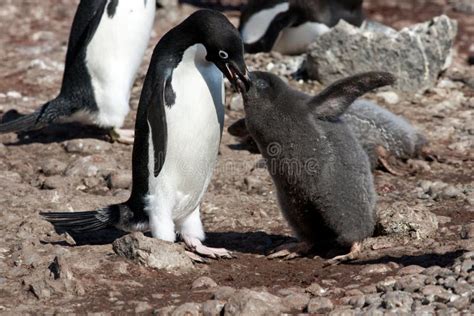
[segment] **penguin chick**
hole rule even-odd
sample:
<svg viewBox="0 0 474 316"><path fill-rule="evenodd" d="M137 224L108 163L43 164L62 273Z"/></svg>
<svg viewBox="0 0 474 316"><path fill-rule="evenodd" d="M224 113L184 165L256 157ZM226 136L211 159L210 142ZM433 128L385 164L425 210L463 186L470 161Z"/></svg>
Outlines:
<svg viewBox="0 0 474 316"><path fill-rule="evenodd" d="M112 226L127 231L142 231L151 230L153 237L173 242L178 234L189 249L201 255L213 258L231 256L227 250L207 247L202 244L205 235L200 216L200 204L210 182L218 154L224 121L224 88L223 73L237 89L246 90L250 84L243 54L243 45L238 32L225 16L215 11L199 10L163 36L155 48L145 80L137 112L132 162L132 194L127 202L91 212L67 213L42 213L44 217L60 229L85 233L91 230L97 230Z"/></svg>
<svg viewBox="0 0 474 316"><path fill-rule="evenodd" d="M253 84L250 90L244 94L244 106L248 131L256 142L265 160L275 186L280 207L285 217L300 240L309 245L335 243L343 247L352 247L352 251L347 255L335 258L335 261L354 258L359 247L359 242L373 234L375 223L375 208L376 196L370 166L367 156L341 116L356 98L373 89L393 83L395 79L391 74L382 72L370 72L350 77L334 83L318 95L312 98L298 91L291 89L277 76L263 72L254 72L251 77Z"/></svg>
<svg viewBox="0 0 474 316"><path fill-rule="evenodd" d="M355 101L341 117L341 118L348 126L368 156L372 170L380 167L384 167L393 174L399 174L389 164L387 160L388 156L403 160L422 157L428 152L428 142L425 136L402 117L397 115L381 107L372 101L361 99ZM256 148L246 127L245 118L237 121L228 128L228 132L232 135L240 138L242 143L246 144L246 148L252 152L259 153L258 148Z"/></svg>
<svg viewBox="0 0 474 316"><path fill-rule="evenodd" d="M285 54L300 54L305 52L308 45L312 43L319 36L327 31L342 19L356 26L360 26L364 20L362 6L363 0L291 0L287 1L279 0L268 1L250 0L242 12L239 29L242 35L246 52L250 53L267 52L273 50Z"/></svg>
<svg viewBox="0 0 474 316"><path fill-rule="evenodd" d="M70 34L61 89L57 97L43 105L38 111L9 122L0 124L0 133L27 131L42 128L52 123L78 121L83 123L96 125L102 128L113 129L111 134L127 144L133 142L133 131L120 130L129 111L129 99L133 83L148 44L154 22L156 6L156 0L147 0L143 1L131 0L110 1L104 0L81 0L77 9L73 22Z"/></svg>

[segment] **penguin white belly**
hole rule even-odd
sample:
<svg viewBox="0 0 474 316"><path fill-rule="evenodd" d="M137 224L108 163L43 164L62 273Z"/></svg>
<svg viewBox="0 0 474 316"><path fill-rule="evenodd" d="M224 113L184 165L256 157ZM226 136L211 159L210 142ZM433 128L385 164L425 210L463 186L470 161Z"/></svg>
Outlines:
<svg viewBox="0 0 474 316"><path fill-rule="evenodd" d="M245 24L242 29L242 38L244 43L249 44L253 43L259 40L264 35L275 16L282 12L288 11L289 7L289 3L281 3L271 8L263 10L251 16Z"/></svg>
<svg viewBox="0 0 474 316"><path fill-rule="evenodd" d="M125 118L129 111L129 101L131 88L147 47L154 22L156 1L152 0L119 0L113 16L109 16L106 8L96 31L87 48L86 63L91 79L95 98L98 108L94 123L104 127L121 127Z"/></svg>
<svg viewBox="0 0 474 316"><path fill-rule="evenodd" d="M323 24L314 22L307 22L303 24L296 27L287 28L282 31L273 48L274 51L277 51L283 54L301 54L306 52L307 48L316 38L329 30L327 26Z"/></svg>
<svg viewBox="0 0 474 316"><path fill-rule="evenodd" d="M172 217L175 223L182 221L198 207L210 181L217 158L224 120L224 87L222 74L215 65L205 60L206 51L203 45L198 44L186 49L182 60L173 73L171 84L175 94L175 103L170 107L166 106L167 134L167 147L164 165L158 177L151 176L149 184L150 195L148 199L149 203L156 203L159 205L149 205L148 210L159 209L165 207L170 208ZM149 155L150 162L154 160L153 150L150 150ZM154 164L150 163L149 167L150 174L153 175Z"/></svg>

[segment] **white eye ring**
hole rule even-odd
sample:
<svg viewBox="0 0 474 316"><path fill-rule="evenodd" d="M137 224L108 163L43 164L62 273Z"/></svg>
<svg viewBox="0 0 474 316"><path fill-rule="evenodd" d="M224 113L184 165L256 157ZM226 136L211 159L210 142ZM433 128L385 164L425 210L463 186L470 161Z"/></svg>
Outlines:
<svg viewBox="0 0 474 316"><path fill-rule="evenodd" d="M228 53L222 50L219 51L219 55L222 59L226 60L224 59L228 59L229 55L228 57Z"/></svg>

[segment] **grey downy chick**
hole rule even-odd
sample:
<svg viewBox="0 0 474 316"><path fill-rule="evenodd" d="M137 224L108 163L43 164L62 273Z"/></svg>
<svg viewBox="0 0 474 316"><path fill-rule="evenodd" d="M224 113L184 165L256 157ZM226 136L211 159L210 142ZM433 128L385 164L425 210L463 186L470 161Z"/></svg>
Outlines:
<svg viewBox="0 0 474 316"><path fill-rule="evenodd" d="M341 117L347 124L362 147L368 155L372 170L382 167L394 174L400 174L401 173L389 164L389 156L402 160L421 157L429 153L428 148L428 142L425 136L405 119L381 107L372 101L363 99L355 101ZM258 153L259 151L249 133L246 126L245 119L240 119L233 124L228 128L228 132L232 135L240 138L246 149L254 153ZM305 96L309 99L309 95Z"/></svg>
<svg viewBox="0 0 474 316"><path fill-rule="evenodd" d="M317 244L335 243L343 247L351 247L351 252L346 255L333 258L333 262L354 258L359 250L359 242L373 234L375 223L375 208L376 196L370 166L367 156L348 126L340 117L357 98L372 89L394 83L395 79L391 74L382 72L372 72L353 76L335 83L313 98L289 87L279 78L273 74L255 71L252 75L253 86L244 95L244 105L248 130L264 157L276 188L278 200L283 213L303 245L310 247Z"/></svg>

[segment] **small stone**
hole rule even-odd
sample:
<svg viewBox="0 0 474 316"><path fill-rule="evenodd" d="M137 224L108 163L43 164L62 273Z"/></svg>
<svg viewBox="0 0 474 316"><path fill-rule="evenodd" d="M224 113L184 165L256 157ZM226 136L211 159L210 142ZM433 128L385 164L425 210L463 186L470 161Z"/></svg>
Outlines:
<svg viewBox="0 0 474 316"><path fill-rule="evenodd" d="M224 308L224 316L239 315L270 315L279 314L285 311L285 306L283 306L281 299L278 297L266 292L260 292L244 289L238 291L233 295L230 298Z"/></svg>
<svg viewBox="0 0 474 316"><path fill-rule="evenodd" d="M147 302L141 301L136 303L135 312L136 313L143 313L152 309L152 306Z"/></svg>
<svg viewBox="0 0 474 316"><path fill-rule="evenodd" d="M397 281L393 277L389 277L384 280L381 281L376 284L377 291L382 292L388 292L393 290L395 285Z"/></svg>
<svg viewBox="0 0 474 316"><path fill-rule="evenodd" d="M45 179L42 185L42 189L47 190L54 190L59 189L65 187L67 181L68 180L61 176L53 176Z"/></svg>
<svg viewBox="0 0 474 316"><path fill-rule="evenodd" d="M432 296L440 294L444 292L445 291L442 287L435 285L426 285L422 290L422 294L426 296Z"/></svg>
<svg viewBox="0 0 474 316"><path fill-rule="evenodd" d="M405 310L410 311L413 303L413 299L409 293L399 291L395 291L393 292L389 292L384 295L382 304L386 309L391 310L399 308L403 308Z"/></svg>
<svg viewBox="0 0 474 316"><path fill-rule="evenodd" d="M453 307L460 311L470 306L470 301L468 296L453 296L448 303L448 307Z"/></svg>
<svg viewBox="0 0 474 316"><path fill-rule="evenodd" d="M22 94L20 92L16 91L8 91L6 94L7 97L10 98L14 99L18 99L22 98Z"/></svg>
<svg viewBox="0 0 474 316"><path fill-rule="evenodd" d="M2 181L2 183L20 183L22 182L22 178L20 174L16 172L4 170L0 172L0 181Z"/></svg>
<svg viewBox="0 0 474 316"><path fill-rule="evenodd" d="M363 308L366 302L365 297L364 295L358 295L356 296L349 296L342 298L341 302L346 305L350 305L354 307L355 308Z"/></svg>
<svg viewBox="0 0 474 316"><path fill-rule="evenodd" d="M201 311L202 309L201 304L195 303L186 303L176 308L171 314L171 316L199 316L201 315Z"/></svg>
<svg viewBox="0 0 474 316"><path fill-rule="evenodd" d="M470 223L463 226L461 230L461 238L464 239L474 239L474 223Z"/></svg>
<svg viewBox="0 0 474 316"><path fill-rule="evenodd" d="M202 312L203 316L219 316L223 313L222 312L225 305L225 301L215 300L208 300L202 304Z"/></svg>
<svg viewBox="0 0 474 316"><path fill-rule="evenodd" d="M360 274L364 275L375 274L381 274L386 273L392 271L391 267L390 267L386 264L371 264L373 265L368 265L361 270L360 273Z"/></svg>
<svg viewBox="0 0 474 316"><path fill-rule="evenodd" d="M323 297L316 297L314 298L313 298L309 301L307 309L308 313L317 313L322 314L331 312L334 308L334 306L331 300L327 298Z"/></svg>
<svg viewBox="0 0 474 316"><path fill-rule="evenodd" d="M377 95L377 96L383 99L388 104L392 105L397 104L400 102L400 98L396 92L392 91L386 91L382 92L378 92Z"/></svg>
<svg viewBox="0 0 474 316"><path fill-rule="evenodd" d="M117 169L117 164L115 160L111 157L105 157L97 155L93 155L79 158L68 166L65 172L65 176L91 177L98 175L109 175Z"/></svg>
<svg viewBox="0 0 474 316"><path fill-rule="evenodd" d="M443 189L441 195L442 197L447 199L452 198L456 198L461 196L462 194L462 192L458 189L455 187L451 185L449 185Z"/></svg>
<svg viewBox="0 0 474 316"><path fill-rule="evenodd" d="M322 287L317 283L313 283L304 290L308 293L309 293L314 296L322 296L326 295L327 291L327 289L325 289Z"/></svg>
<svg viewBox="0 0 474 316"><path fill-rule="evenodd" d="M397 281L394 287L395 290L401 290L412 293L417 291L424 287L425 285L425 280L427 277L423 275L405 275Z"/></svg>
<svg viewBox="0 0 474 316"><path fill-rule="evenodd" d="M92 154L102 153L111 149L112 145L108 142L103 141L95 139L76 139L68 141L63 145L68 153L82 153L91 155Z"/></svg>
<svg viewBox="0 0 474 316"><path fill-rule="evenodd" d="M167 306L154 311L153 314L159 316L170 316L172 313L176 308L176 306Z"/></svg>
<svg viewBox="0 0 474 316"><path fill-rule="evenodd" d="M66 169L67 168L67 164L56 159L48 159L42 163L41 166L41 170L46 176L50 176L62 174Z"/></svg>
<svg viewBox="0 0 474 316"><path fill-rule="evenodd" d="M223 287L219 287L214 291L213 295L213 299L216 300L221 300L225 301L229 299L231 296L235 294L236 290L237 289L227 286L221 286Z"/></svg>
<svg viewBox="0 0 474 316"><path fill-rule="evenodd" d="M216 282L210 278L208 277L204 276L195 280L192 284L192 289L208 289L213 288L218 286Z"/></svg>
<svg viewBox="0 0 474 316"><path fill-rule="evenodd" d="M120 172L115 172L111 173L107 180L108 187L111 189L128 189L131 187L132 181L132 176L131 171L122 171Z"/></svg>
<svg viewBox="0 0 474 316"><path fill-rule="evenodd" d="M407 266L399 270L397 274L402 275L419 274L423 272L426 269L422 267L417 265L409 265L411 266Z"/></svg>
<svg viewBox="0 0 474 316"><path fill-rule="evenodd" d="M179 245L154 238L145 237L142 233L135 232L125 236L114 241L113 246L114 251L119 255L132 260L140 264L151 268L160 269L176 274L181 274L191 271L194 267L192 261L185 253L184 248Z"/></svg>
<svg viewBox="0 0 474 316"><path fill-rule="evenodd" d="M253 176L246 176L244 180L244 184L246 192L250 193L253 192L260 193L264 185L262 181L258 178Z"/></svg>
<svg viewBox="0 0 474 316"><path fill-rule="evenodd" d="M287 295L287 296L283 298L282 302L284 306L285 306L287 310L292 310L303 311L307 306L310 300L310 296L308 294L300 293L295 293L293 294Z"/></svg>

